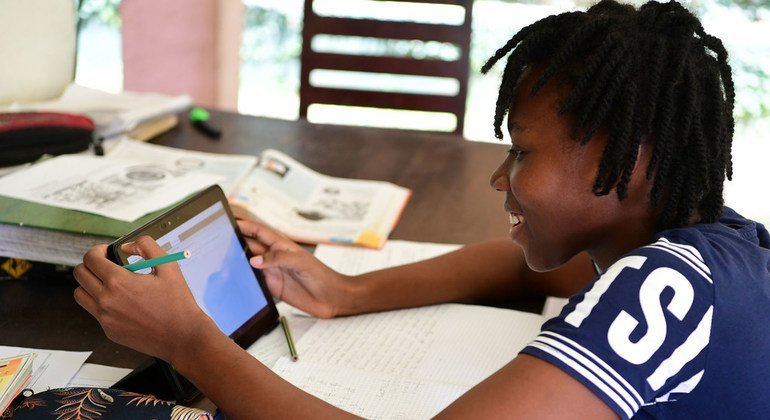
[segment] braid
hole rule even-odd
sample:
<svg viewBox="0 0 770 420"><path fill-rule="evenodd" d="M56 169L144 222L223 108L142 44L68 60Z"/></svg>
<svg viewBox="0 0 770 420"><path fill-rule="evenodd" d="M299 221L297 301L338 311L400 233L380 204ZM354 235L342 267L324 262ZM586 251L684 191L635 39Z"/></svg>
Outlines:
<svg viewBox="0 0 770 420"><path fill-rule="evenodd" d="M499 139L504 138L501 129L503 120L509 109L511 104L516 84L521 74L526 69L524 65L530 56L540 44L540 43L557 32L555 28L546 28L545 30L531 35L526 41L521 43L508 59L501 83L500 93L497 100L494 126L495 128L495 136Z"/></svg>
<svg viewBox="0 0 770 420"><path fill-rule="evenodd" d="M495 110L494 127L496 137L502 138L502 123L512 104L517 84L525 69L541 65L543 69L530 94L535 95L552 79L564 83L569 87L558 113L574 116L574 139L585 145L600 130L608 134L593 187L593 194L605 195L615 190L619 200L625 199L642 143L650 144L652 152L645 176L651 181L650 206L661 210L660 228L686 226L696 214L703 223L715 222L723 211L723 180L732 178L731 145L734 128L733 110L735 94L727 52L719 39L706 33L698 19L675 0L660 4L651 0L638 9L609 0L603 0L585 12L571 12L547 17L522 29L491 57L481 70L485 73L499 60L510 53L503 75Z"/></svg>
<svg viewBox="0 0 770 420"><path fill-rule="evenodd" d="M493 56L488 59L481 69L482 74L486 74L491 67L514 48L524 39L532 33L534 33L543 28L556 28L564 21L574 16L578 16L580 12L571 12L558 15L551 15L523 28L516 34L502 47L497 50Z"/></svg>

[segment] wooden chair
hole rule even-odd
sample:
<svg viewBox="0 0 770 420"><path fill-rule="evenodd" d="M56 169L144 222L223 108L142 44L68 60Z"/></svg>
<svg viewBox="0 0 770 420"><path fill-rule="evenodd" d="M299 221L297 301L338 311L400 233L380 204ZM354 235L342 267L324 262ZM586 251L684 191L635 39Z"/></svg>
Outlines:
<svg viewBox="0 0 770 420"><path fill-rule="evenodd" d="M321 16L314 12L312 0L305 0L304 11L303 46L301 60L300 116L306 119L309 105L314 104L326 104L452 113L457 117L455 132L462 134L468 83L472 0L408 0L412 3L424 3L458 5L464 7L464 20L461 25L457 25ZM455 96L367 90L314 86L310 82L310 72L316 69L322 69L406 75L430 76L456 79L460 86ZM379 56L316 52L311 49L311 41L318 34L351 36L371 38L405 40L435 41L454 44L461 51L457 61L446 61L439 59L420 59L408 57Z"/></svg>

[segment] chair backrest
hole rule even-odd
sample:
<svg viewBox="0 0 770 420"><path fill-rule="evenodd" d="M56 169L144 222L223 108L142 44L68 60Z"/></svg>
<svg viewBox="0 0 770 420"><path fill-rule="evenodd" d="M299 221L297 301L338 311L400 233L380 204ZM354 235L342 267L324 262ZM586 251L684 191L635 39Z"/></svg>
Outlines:
<svg viewBox="0 0 770 420"><path fill-rule="evenodd" d="M459 6L463 8L464 16L461 24L431 23L330 16L320 16L313 8L314 0L305 0L304 12L303 45L301 58L300 113L301 118L307 118L308 107L312 104L325 104L451 113L458 119L454 132L462 134L468 83L472 0L408 0L409 3L426 3ZM395 56L313 51L311 44L315 36L323 34L392 40L400 40L448 43L453 44L459 52L457 59L452 61L435 58L422 59L408 56ZM331 86L314 86L311 82L311 72L317 69L403 75L426 76L455 79L458 87L454 94L420 93Z"/></svg>
<svg viewBox="0 0 770 420"><path fill-rule="evenodd" d="M0 63L0 104L46 100L58 97L74 79L76 39L76 20L73 0L0 0L0 50L5 53Z"/></svg>

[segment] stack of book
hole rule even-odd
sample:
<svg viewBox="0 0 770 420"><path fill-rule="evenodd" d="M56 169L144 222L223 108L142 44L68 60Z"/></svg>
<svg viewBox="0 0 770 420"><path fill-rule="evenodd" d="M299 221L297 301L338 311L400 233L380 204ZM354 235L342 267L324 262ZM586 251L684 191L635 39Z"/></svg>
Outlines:
<svg viewBox="0 0 770 420"><path fill-rule="evenodd" d="M192 98L188 95L174 96L154 93L138 92L124 92L115 94L89 88L73 83L68 86L60 97L47 101L16 103L0 106L0 112L41 111L51 111L85 115L92 119L96 127L95 135L106 139L126 133L136 140L146 140L171 128L178 123L177 114L192 106Z"/></svg>
<svg viewBox="0 0 770 420"><path fill-rule="evenodd" d="M73 266L80 263L85 252L95 245L110 242L162 214L163 210L150 213L133 222L128 222L90 213L26 201L0 195L0 255L2 256L69 266Z"/></svg>
<svg viewBox="0 0 770 420"><path fill-rule="evenodd" d="M0 415L5 412L8 407L17 395L19 395L31 378L32 372L32 362L34 358L33 352L0 359Z"/></svg>

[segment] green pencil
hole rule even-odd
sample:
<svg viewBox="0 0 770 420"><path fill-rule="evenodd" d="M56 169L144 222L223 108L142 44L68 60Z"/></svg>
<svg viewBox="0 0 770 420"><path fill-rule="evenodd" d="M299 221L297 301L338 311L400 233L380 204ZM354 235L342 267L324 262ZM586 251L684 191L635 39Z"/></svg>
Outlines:
<svg viewBox="0 0 770 420"><path fill-rule="evenodd" d="M147 268L151 268L159 265L184 259L190 258L191 254L190 251L185 250L180 252L174 253L159 257L150 259L148 260L144 260L122 266L126 269L132 271L136 271Z"/></svg>

